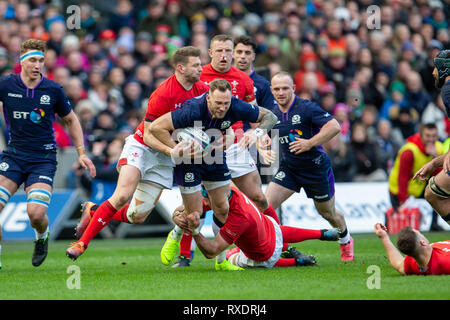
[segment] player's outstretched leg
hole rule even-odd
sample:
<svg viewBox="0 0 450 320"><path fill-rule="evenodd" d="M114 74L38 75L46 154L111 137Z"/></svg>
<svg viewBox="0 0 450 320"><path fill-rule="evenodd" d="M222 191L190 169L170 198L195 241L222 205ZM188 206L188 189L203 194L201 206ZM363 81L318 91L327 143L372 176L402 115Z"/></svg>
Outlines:
<svg viewBox="0 0 450 320"><path fill-rule="evenodd" d="M218 271L240 271L244 270L244 269L240 267L233 264L227 260L223 260L222 262L218 263L216 259L215 264L215 270Z"/></svg>
<svg viewBox="0 0 450 320"><path fill-rule="evenodd" d="M83 203L81 210L81 216L80 220L75 229L75 236L77 240L79 240L89 224L93 215L93 214L98 207L99 206L90 201L86 201L88 202Z"/></svg>

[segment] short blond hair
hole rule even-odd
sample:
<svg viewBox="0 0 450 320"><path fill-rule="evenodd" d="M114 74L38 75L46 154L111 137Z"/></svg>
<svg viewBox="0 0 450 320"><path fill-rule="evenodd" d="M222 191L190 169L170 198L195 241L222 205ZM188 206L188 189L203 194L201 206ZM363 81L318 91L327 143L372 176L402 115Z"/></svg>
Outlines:
<svg viewBox="0 0 450 320"><path fill-rule="evenodd" d="M22 42L20 50L20 54L21 56L30 50L37 50L43 52L47 51L46 50L46 42L42 40L36 39L29 39Z"/></svg>

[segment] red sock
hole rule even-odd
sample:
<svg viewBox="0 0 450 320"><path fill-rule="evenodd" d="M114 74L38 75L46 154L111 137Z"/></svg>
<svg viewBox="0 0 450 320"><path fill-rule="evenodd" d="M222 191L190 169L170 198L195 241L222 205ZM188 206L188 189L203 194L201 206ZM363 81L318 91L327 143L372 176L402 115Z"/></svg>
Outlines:
<svg viewBox="0 0 450 320"><path fill-rule="evenodd" d="M79 241L82 241L85 245L87 247L89 243L106 225L111 219L117 211L110 203L107 199L106 201L101 204L95 212L88 226Z"/></svg>
<svg viewBox="0 0 450 320"><path fill-rule="evenodd" d="M277 267L291 267L296 265L295 263L295 259L291 258L285 258L287 259L280 258L275 264L274 266Z"/></svg>
<svg viewBox="0 0 450 320"><path fill-rule="evenodd" d="M130 204L126 204L126 205L116 212L112 218L112 220L114 220L131 224L127 216L127 212L129 205Z"/></svg>
<svg viewBox="0 0 450 320"><path fill-rule="evenodd" d="M282 251L286 251L289 246L289 243L285 242L283 244Z"/></svg>
<svg viewBox="0 0 450 320"><path fill-rule="evenodd" d="M269 204L269 207L262 213L264 214L271 217L280 225L280 222L277 214L275 210L271 204Z"/></svg>
<svg viewBox="0 0 450 320"><path fill-rule="evenodd" d="M182 236L180 243L180 255L181 255L187 258L190 258L191 250L191 245L193 237L191 233L189 231L185 231Z"/></svg>
<svg viewBox="0 0 450 320"><path fill-rule="evenodd" d="M321 230L305 229L286 226L280 226L282 233L283 237L283 241L290 243L294 243L301 242L306 240L315 239L320 239L321 235Z"/></svg>

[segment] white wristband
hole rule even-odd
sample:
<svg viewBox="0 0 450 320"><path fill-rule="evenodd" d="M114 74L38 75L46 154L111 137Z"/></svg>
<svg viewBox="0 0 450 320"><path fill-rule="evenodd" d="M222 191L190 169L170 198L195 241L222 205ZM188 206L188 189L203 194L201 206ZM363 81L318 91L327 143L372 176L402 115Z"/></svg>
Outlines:
<svg viewBox="0 0 450 320"><path fill-rule="evenodd" d="M193 237L194 236L195 236L199 234L200 233L198 228L194 229L190 229L190 231Z"/></svg>
<svg viewBox="0 0 450 320"><path fill-rule="evenodd" d="M255 135L259 138L260 138L265 134L265 130L264 130L260 128L256 128L254 131Z"/></svg>

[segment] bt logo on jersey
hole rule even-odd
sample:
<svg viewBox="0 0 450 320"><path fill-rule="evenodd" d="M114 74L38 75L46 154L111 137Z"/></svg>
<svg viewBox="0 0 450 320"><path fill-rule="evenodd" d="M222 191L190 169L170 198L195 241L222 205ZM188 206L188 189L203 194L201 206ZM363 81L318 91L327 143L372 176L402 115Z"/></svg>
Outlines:
<svg viewBox="0 0 450 320"><path fill-rule="evenodd" d="M34 111L29 112L17 111L13 111L13 118L16 119L29 119L33 122L36 123L40 123L44 117L45 115L45 111L39 108L36 108L32 110Z"/></svg>

